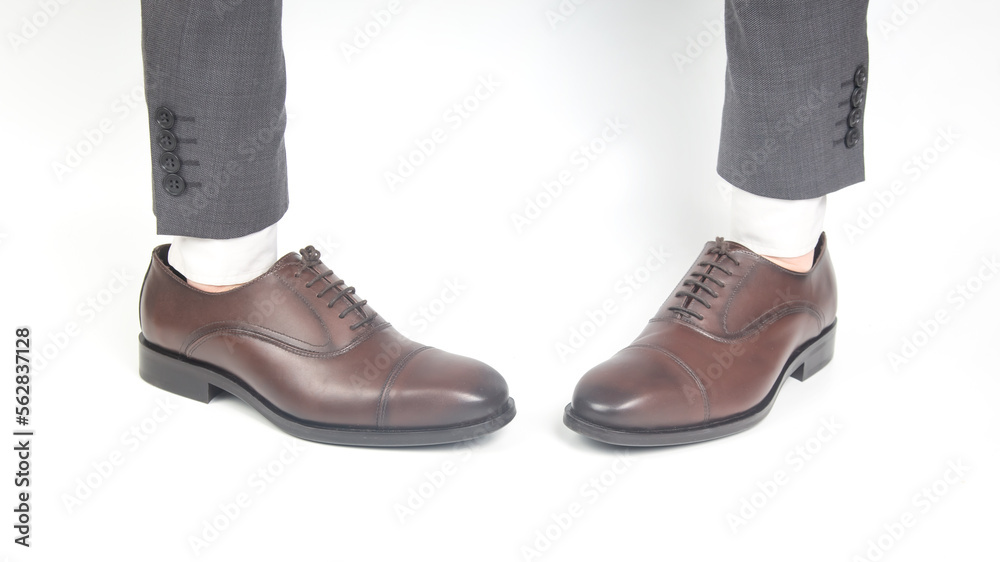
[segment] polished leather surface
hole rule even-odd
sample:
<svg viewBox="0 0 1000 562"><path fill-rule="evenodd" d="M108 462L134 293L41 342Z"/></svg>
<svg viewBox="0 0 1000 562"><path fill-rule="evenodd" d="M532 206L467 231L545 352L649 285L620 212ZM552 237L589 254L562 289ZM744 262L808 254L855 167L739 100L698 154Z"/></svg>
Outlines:
<svg viewBox="0 0 1000 562"><path fill-rule="evenodd" d="M508 388L503 378L487 364L413 342L399 333L367 304L357 306L361 297L348 293L334 300L344 287L334 273L321 277L330 270L317 258L306 261L297 253L288 253L257 279L225 293L208 293L193 288L167 264L168 244L155 248L140 298L140 323L145 340L189 360L201 361L236 376L279 409L296 418L317 424L376 429L436 428L475 423L495 416L508 401ZM319 296L328 285L337 285Z"/></svg>
<svg viewBox="0 0 1000 562"><path fill-rule="evenodd" d="M807 273L790 272L733 241L708 242L688 273L633 343L585 374L576 386L571 407L576 417L598 425L628 431L652 431L702 425L742 414L761 404L775 384L792 352L832 324L836 315L836 282L824 234L817 244L813 268ZM703 287L684 283L693 279L712 290L716 297ZM705 278L706 273L724 286ZM684 291L698 296L679 295Z"/></svg>

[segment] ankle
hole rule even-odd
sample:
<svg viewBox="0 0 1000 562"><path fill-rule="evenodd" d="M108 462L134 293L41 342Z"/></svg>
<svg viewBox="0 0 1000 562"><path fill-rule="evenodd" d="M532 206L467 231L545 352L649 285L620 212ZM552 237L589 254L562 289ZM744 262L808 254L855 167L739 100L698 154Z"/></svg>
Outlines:
<svg viewBox="0 0 1000 562"><path fill-rule="evenodd" d="M204 284L189 280L186 281L188 285L199 290L211 293L220 293L228 291L244 285L244 283L229 285L212 285Z"/></svg>
<svg viewBox="0 0 1000 562"><path fill-rule="evenodd" d="M783 268L798 273L806 273L812 268L815 250L811 250L802 256L792 257L779 257L764 255L761 256Z"/></svg>

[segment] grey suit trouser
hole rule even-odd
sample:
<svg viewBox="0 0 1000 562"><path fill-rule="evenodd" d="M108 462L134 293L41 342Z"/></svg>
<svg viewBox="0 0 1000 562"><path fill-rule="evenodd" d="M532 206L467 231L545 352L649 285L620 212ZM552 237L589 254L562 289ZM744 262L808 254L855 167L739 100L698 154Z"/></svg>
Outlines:
<svg viewBox="0 0 1000 562"><path fill-rule="evenodd" d="M213 2L202 0L142 0L142 44L152 152L153 206L159 234L224 239L244 236L276 223L288 208L288 195L283 135L285 126L285 69L281 37L282 0L236 0ZM739 189L766 197L791 200L815 198L864 180L863 115L867 81L868 47L866 23L868 0L725 0L726 43L728 56L718 173Z"/></svg>

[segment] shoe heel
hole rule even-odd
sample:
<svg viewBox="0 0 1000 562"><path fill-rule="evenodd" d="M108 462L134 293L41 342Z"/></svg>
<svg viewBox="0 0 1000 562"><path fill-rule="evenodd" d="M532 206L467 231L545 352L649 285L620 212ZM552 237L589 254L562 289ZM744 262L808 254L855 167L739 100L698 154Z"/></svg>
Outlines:
<svg viewBox="0 0 1000 562"><path fill-rule="evenodd" d="M792 377L800 381L804 381L825 367L833 359L836 328L836 321L804 348L796 357L795 361L798 365L793 365Z"/></svg>
<svg viewBox="0 0 1000 562"><path fill-rule="evenodd" d="M205 403L209 402L222 390L207 381L205 369L169 356L153 349L140 333L139 360L139 371L141 378L150 384L159 388L178 395Z"/></svg>

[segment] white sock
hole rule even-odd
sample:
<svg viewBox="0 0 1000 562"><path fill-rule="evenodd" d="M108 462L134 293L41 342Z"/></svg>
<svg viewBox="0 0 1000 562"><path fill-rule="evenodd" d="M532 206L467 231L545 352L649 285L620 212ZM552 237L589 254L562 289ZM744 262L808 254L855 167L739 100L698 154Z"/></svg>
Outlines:
<svg viewBox="0 0 1000 562"><path fill-rule="evenodd" d="M743 245L759 254L774 257L791 258L805 255L814 249L823 230L827 196L802 200L786 200L769 198L756 195L733 187L731 205L731 226L730 239Z"/></svg>
<svg viewBox="0 0 1000 562"><path fill-rule="evenodd" d="M244 283L252 280L268 270L277 260L277 225L271 225L263 230L239 238L219 240L179 236L174 237L168 253L168 261L171 266L185 276L188 280L207 285L232 285Z"/></svg>

